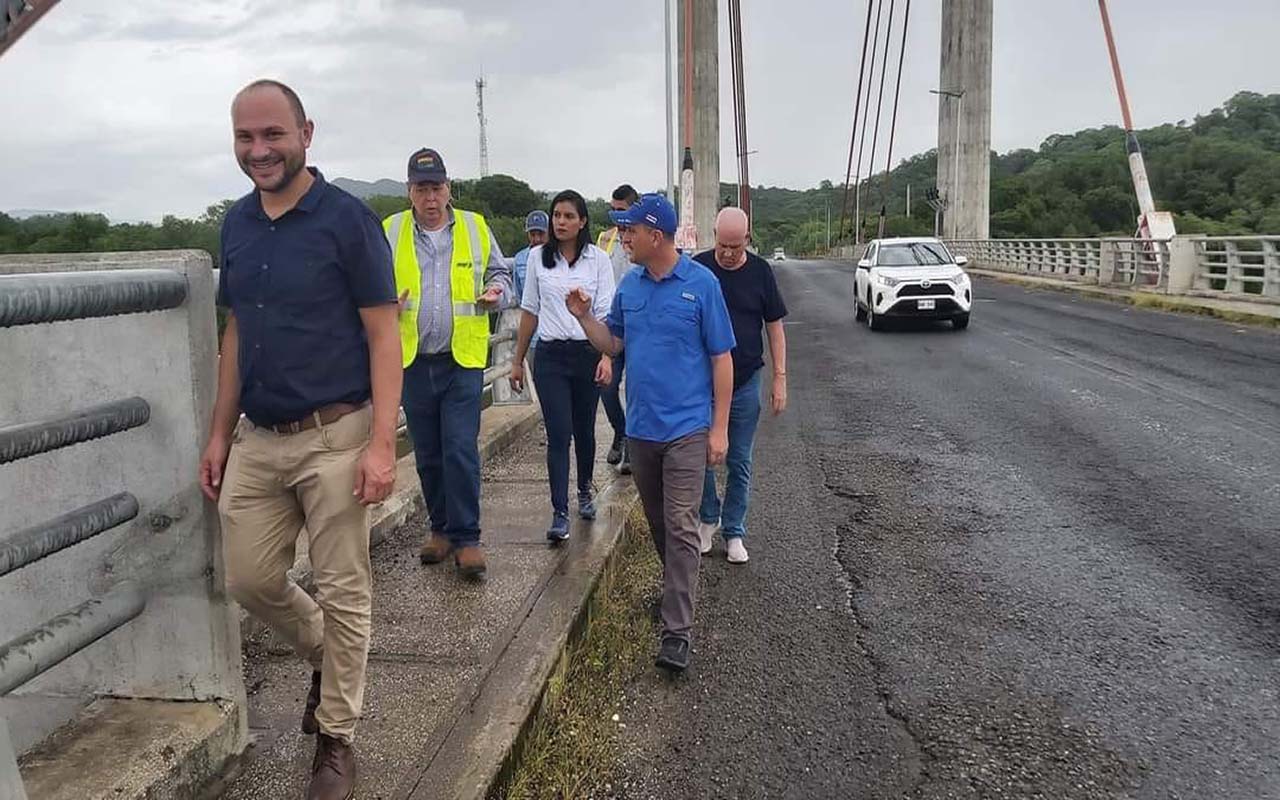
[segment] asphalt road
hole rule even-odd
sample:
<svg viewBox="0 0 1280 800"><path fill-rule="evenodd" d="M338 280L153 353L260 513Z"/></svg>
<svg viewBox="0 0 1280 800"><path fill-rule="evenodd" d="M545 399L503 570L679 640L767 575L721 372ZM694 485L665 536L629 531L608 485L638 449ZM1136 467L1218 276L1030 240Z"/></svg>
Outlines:
<svg viewBox="0 0 1280 800"><path fill-rule="evenodd" d="M789 307L791 410L761 426L749 527L750 565L730 568L719 546L702 571L693 669L675 682L648 674L629 688L623 716L626 751L612 793L633 798L1280 798L1280 336L1275 332L979 281L971 329L954 333L947 324L906 325L877 334L852 321L850 268L830 263L789 261L778 270Z"/></svg>

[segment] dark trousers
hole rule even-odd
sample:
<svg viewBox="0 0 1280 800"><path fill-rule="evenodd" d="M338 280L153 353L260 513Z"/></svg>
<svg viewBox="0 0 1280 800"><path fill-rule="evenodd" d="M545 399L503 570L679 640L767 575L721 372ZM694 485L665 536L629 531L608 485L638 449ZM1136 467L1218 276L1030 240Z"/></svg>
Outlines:
<svg viewBox="0 0 1280 800"><path fill-rule="evenodd" d="M661 609L664 636L675 636L689 641L693 626L696 584L700 560L698 513L707 461L708 432L702 431L674 441L663 443L629 439L628 443L635 482L656 549L664 566L663 591Z"/></svg>
<svg viewBox="0 0 1280 800"><path fill-rule="evenodd" d="M606 415L616 436L620 438L625 436L626 424L624 407L620 392L620 387L625 367L625 350L613 358L613 373L611 383L600 390L601 403L605 409Z"/></svg>
<svg viewBox="0 0 1280 800"><path fill-rule="evenodd" d="M540 341L536 350L533 376L541 407L548 440L547 465L553 510L561 515L568 512L569 448L572 437L577 458L578 489L580 494L591 490L595 455L595 423L599 391L594 379L599 355L587 341L565 341Z"/></svg>
<svg viewBox="0 0 1280 800"><path fill-rule="evenodd" d="M419 354L404 373L402 401L432 531L443 534L458 547L478 544L480 539L480 463L478 444L483 386L483 370L458 366L450 353L434 356Z"/></svg>

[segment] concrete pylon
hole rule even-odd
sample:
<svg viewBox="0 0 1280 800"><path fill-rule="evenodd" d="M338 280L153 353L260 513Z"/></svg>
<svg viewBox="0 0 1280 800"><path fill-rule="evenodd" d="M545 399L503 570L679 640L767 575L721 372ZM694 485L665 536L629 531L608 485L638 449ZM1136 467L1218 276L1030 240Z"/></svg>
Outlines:
<svg viewBox="0 0 1280 800"><path fill-rule="evenodd" d="M947 0L942 5L941 46L941 71L939 103L937 187L948 203L944 215L943 233L949 239L987 239L990 234L990 175L993 0Z"/></svg>
<svg viewBox="0 0 1280 800"><path fill-rule="evenodd" d="M714 243L713 226L719 203L720 170L719 149L719 113L718 0L679 0L677 10L677 30L679 89L679 139L681 151L692 142L695 188L694 194L695 212L699 249L710 248ZM692 99L686 94L690 71L688 61L692 57Z"/></svg>

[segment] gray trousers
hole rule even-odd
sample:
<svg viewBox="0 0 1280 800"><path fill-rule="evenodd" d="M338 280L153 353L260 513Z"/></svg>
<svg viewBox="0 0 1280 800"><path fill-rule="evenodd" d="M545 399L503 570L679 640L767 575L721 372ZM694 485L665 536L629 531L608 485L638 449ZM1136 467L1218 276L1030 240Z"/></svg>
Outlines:
<svg viewBox="0 0 1280 800"><path fill-rule="evenodd" d="M661 609L664 636L674 636L687 640L691 639L694 614L694 597L700 561L698 529L700 504L707 461L707 431L702 431L671 442L655 442L628 439L634 478L657 552L664 566L664 582Z"/></svg>

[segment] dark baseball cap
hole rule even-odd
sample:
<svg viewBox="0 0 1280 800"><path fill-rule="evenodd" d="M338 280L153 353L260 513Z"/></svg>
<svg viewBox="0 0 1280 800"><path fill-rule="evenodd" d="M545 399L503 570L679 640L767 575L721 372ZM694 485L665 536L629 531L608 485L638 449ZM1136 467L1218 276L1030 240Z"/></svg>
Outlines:
<svg viewBox="0 0 1280 800"><path fill-rule="evenodd" d="M525 232L538 231L547 232L549 225L548 215L545 211L535 210L530 212L526 217L525 224Z"/></svg>
<svg viewBox="0 0 1280 800"><path fill-rule="evenodd" d="M642 194L639 200L623 211L609 211L609 217L614 223L620 225L650 227L672 236L677 228L677 216L673 205L659 193Z"/></svg>
<svg viewBox="0 0 1280 800"><path fill-rule="evenodd" d="M407 179L409 183L431 182L440 183L449 181L444 161L436 150L428 148L422 148L414 153L408 161Z"/></svg>

